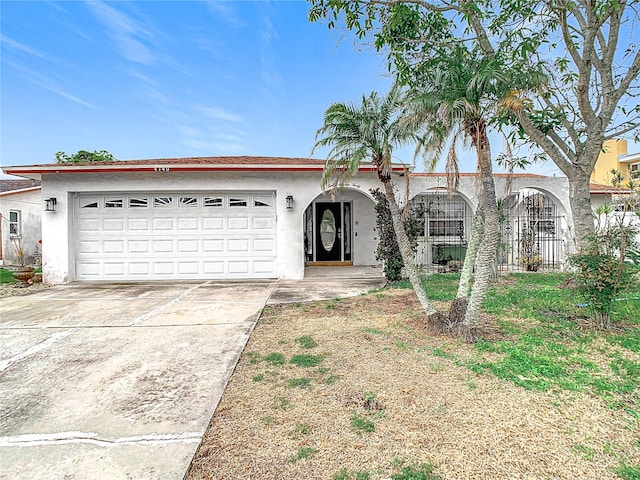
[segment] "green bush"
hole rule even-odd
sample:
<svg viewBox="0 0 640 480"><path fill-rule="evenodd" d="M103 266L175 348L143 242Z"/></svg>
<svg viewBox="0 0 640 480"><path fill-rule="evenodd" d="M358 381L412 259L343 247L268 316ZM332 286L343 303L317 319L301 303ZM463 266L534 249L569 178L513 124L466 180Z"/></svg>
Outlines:
<svg viewBox="0 0 640 480"><path fill-rule="evenodd" d="M632 252L636 246L635 238L638 232L624 220L626 212L619 214L609 206L604 206L596 209L596 225L595 234L579 252L569 258L569 264L576 268L575 276L578 292L587 300L587 306L591 308L595 316L598 328L607 329L610 325L610 315L613 302L621 293L631 288L635 282L634 275L636 268L632 262L628 261L628 252Z"/></svg>
<svg viewBox="0 0 640 480"><path fill-rule="evenodd" d="M371 189L370 191L376 202L375 206L376 218L376 228L378 233L379 241L376 251L376 259L384 263L384 269L385 277L390 281L397 281L401 279L401 272L404 265L397 241L393 225L391 214L386 197L379 189ZM417 236L422 235L424 231L424 213L421 208L410 208L404 222L404 226L414 251L417 245Z"/></svg>

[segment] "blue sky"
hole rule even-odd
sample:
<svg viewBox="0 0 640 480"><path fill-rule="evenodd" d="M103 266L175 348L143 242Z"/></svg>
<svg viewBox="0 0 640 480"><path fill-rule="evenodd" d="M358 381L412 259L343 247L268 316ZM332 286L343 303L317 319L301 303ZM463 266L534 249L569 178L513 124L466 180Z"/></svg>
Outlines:
<svg viewBox="0 0 640 480"><path fill-rule="evenodd" d="M120 160L152 158L230 155L309 157L317 128L321 125L323 112L334 101L357 101L362 94L377 90L385 93L390 84L383 58L340 31L329 31L324 23L311 24L307 18L307 4L303 1L138 1L134 2L70 1L1 1L1 165L52 163L56 151L107 150ZM553 164L534 166L536 173L560 173ZM463 171L474 171L472 155L463 155ZM412 162L411 149L398 152L401 161ZM497 141L493 153L501 148Z"/></svg>

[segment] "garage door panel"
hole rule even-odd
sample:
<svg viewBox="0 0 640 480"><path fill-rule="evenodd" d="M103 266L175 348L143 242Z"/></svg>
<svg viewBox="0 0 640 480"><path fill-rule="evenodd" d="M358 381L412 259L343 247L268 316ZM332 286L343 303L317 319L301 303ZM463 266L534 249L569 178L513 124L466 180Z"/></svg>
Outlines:
<svg viewBox="0 0 640 480"><path fill-rule="evenodd" d="M173 230L174 218L152 218L152 227L154 231L162 231Z"/></svg>
<svg viewBox="0 0 640 480"><path fill-rule="evenodd" d="M152 242L152 251L155 253L172 253L174 250L174 241L165 239L153 239Z"/></svg>
<svg viewBox="0 0 640 480"><path fill-rule="evenodd" d="M104 275L108 277L113 276L122 277L125 273L126 269L126 265L124 261L118 262L104 262Z"/></svg>
<svg viewBox="0 0 640 480"><path fill-rule="evenodd" d="M151 262L152 266L152 271L154 275L174 275L174 262Z"/></svg>
<svg viewBox="0 0 640 480"><path fill-rule="evenodd" d="M129 275L134 276L148 276L150 273L150 266L149 262L128 262L128 271Z"/></svg>
<svg viewBox="0 0 640 480"><path fill-rule="evenodd" d="M79 242L79 253L81 254L85 253L86 254L96 254L100 252L100 248L101 242L97 240L92 241L88 240L84 240Z"/></svg>
<svg viewBox="0 0 640 480"><path fill-rule="evenodd" d="M77 228L79 232L100 232L100 218L83 218L78 221Z"/></svg>
<svg viewBox="0 0 640 480"><path fill-rule="evenodd" d="M130 231L143 232L149 232L149 223L150 225L149 219L145 218L129 218L128 221L128 228Z"/></svg>
<svg viewBox="0 0 640 480"><path fill-rule="evenodd" d="M199 273L199 269L200 263L196 261L190 262L178 262L178 273L181 275L195 275Z"/></svg>
<svg viewBox="0 0 640 480"><path fill-rule="evenodd" d="M199 227L197 218L178 218L178 230L182 231L185 230L198 230Z"/></svg>
<svg viewBox="0 0 640 480"><path fill-rule="evenodd" d="M261 217L253 217L253 230L266 230L275 231L275 218L271 217L265 217L259 216Z"/></svg>
<svg viewBox="0 0 640 480"><path fill-rule="evenodd" d="M212 275L218 277L224 275L225 271L225 261L203 261L203 273L207 275Z"/></svg>
<svg viewBox="0 0 640 480"><path fill-rule="evenodd" d="M275 249L275 241L270 238L263 238L259 239L253 239L253 252L273 252Z"/></svg>
<svg viewBox="0 0 640 480"><path fill-rule="evenodd" d="M120 253L124 253L124 240L110 240L103 242L103 251L105 254Z"/></svg>
<svg viewBox="0 0 640 480"><path fill-rule="evenodd" d="M203 220L203 231L212 231L216 232L225 230L225 218L219 217L204 217Z"/></svg>
<svg viewBox="0 0 640 480"><path fill-rule="evenodd" d="M128 253L136 254L149 253L150 249L150 241L145 239L139 239L135 240L128 240Z"/></svg>
<svg viewBox="0 0 640 480"><path fill-rule="evenodd" d="M249 246L250 242L249 239L241 238L243 239L234 238L228 240L228 250L231 254L231 252L236 252L249 253Z"/></svg>
<svg viewBox="0 0 640 480"><path fill-rule="evenodd" d="M194 239L181 239L177 241L178 249L178 253L195 253L199 251L199 241Z"/></svg>
<svg viewBox="0 0 640 480"><path fill-rule="evenodd" d="M108 231L123 231L125 223L123 218L107 218L103 220L103 230Z"/></svg>
<svg viewBox="0 0 640 480"><path fill-rule="evenodd" d="M228 229L232 231L243 230L249 230L249 217L229 217L228 222Z"/></svg>
<svg viewBox="0 0 640 480"><path fill-rule="evenodd" d="M228 262L229 269L229 273L237 275L238 274L249 274L249 264L250 264L249 260L232 260Z"/></svg>
<svg viewBox="0 0 640 480"><path fill-rule="evenodd" d="M224 239L205 239L203 242L203 253L221 253L225 251Z"/></svg>
<svg viewBox="0 0 640 480"><path fill-rule="evenodd" d="M266 274L264 275L271 274L275 269L275 260L253 260L253 269L255 274Z"/></svg>
<svg viewBox="0 0 640 480"><path fill-rule="evenodd" d="M99 278L101 274L101 267L100 263L96 262L78 262L77 267L77 274L87 278Z"/></svg>
<svg viewBox="0 0 640 480"><path fill-rule="evenodd" d="M184 279L276 277L276 251L275 198L274 194L224 193L175 194L134 192L127 194L80 194L76 205L76 278L80 280L121 279L143 280L180 278Z"/></svg>

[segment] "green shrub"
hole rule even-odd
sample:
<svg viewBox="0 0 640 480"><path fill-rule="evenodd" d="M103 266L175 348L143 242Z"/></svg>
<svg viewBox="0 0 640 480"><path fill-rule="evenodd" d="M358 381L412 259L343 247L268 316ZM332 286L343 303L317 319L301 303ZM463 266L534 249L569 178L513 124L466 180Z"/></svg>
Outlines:
<svg viewBox="0 0 640 480"><path fill-rule="evenodd" d="M578 292L584 297L595 316L598 328L607 329L610 325L610 317L613 301L623 292L629 289L635 283L634 274L636 270L633 264L627 261L627 253L635 244L636 229L625 224L624 217L616 216L611 207L606 206L596 209L596 233L579 252L569 258L569 264L576 268L574 276L577 286Z"/></svg>

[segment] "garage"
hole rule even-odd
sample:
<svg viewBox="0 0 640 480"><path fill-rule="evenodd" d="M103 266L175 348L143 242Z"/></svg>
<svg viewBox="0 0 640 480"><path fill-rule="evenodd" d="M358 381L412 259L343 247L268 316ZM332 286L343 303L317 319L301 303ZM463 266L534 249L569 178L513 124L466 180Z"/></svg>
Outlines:
<svg viewBox="0 0 640 480"><path fill-rule="evenodd" d="M147 192L121 193L73 193L75 254L75 279L80 280L157 280L180 279L257 278L276 278L276 198L274 191L240 191L236 192Z"/></svg>

